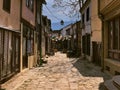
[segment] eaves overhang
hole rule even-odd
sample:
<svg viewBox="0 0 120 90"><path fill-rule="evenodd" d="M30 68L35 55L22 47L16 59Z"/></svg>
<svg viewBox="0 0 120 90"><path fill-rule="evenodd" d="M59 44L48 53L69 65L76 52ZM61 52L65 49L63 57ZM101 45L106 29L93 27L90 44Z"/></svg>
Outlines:
<svg viewBox="0 0 120 90"><path fill-rule="evenodd" d="M114 0L112 1L101 10L100 11L101 14L105 15L113 11L113 10L117 10L115 9L120 8L120 1L118 0Z"/></svg>

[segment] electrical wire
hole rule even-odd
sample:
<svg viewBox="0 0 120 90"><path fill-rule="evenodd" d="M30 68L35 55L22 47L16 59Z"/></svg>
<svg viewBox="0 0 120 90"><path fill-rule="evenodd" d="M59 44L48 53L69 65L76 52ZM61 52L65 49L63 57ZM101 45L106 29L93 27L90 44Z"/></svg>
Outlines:
<svg viewBox="0 0 120 90"><path fill-rule="evenodd" d="M46 8L52 16L58 20L62 20L62 19L55 16L49 8L45 5Z"/></svg>

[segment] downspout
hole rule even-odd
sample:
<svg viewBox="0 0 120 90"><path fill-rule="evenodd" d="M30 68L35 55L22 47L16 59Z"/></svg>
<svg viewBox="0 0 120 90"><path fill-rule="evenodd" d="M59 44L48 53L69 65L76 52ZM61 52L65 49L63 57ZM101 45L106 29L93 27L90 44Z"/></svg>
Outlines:
<svg viewBox="0 0 120 90"><path fill-rule="evenodd" d="M101 49L102 47L101 51L102 49L101 54L101 63L102 67L101 71L104 72L104 18L103 14L100 13L100 0L98 0L98 15L101 20L102 25L101 26L102 31L101 29L102 39Z"/></svg>
<svg viewBox="0 0 120 90"><path fill-rule="evenodd" d="M22 38L23 34L22 36L23 32L23 29L22 31L23 27L22 20L21 21L22 17L22 0L20 0L20 29L21 33L20 38L20 73L22 70L22 62L23 64L22 59L22 42L23 36Z"/></svg>
<svg viewBox="0 0 120 90"><path fill-rule="evenodd" d="M37 14L38 8L37 7L38 3L37 5L37 0L35 0L35 28L34 41L34 45L36 41L36 45L34 50L35 54L34 60L35 58L34 66L37 66L38 54L38 30L37 21L38 17L37 19Z"/></svg>
<svg viewBox="0 0 120 90"><path fill-rule="evenodd" d="M39 54L40 59L39 62L39 67L42 63L42 60L41 62L42 56L42 44L41 46L42 42L42 3L40 1L40 26L39 39L40 39L39 42L40 47L39 50L40 53Z"/></svg>

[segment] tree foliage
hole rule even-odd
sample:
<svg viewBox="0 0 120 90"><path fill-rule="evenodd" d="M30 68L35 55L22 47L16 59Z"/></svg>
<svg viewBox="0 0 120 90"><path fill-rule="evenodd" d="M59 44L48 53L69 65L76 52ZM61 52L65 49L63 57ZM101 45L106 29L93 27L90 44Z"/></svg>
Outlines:
<svg viewBox="0 0 120 90"><path fill-rule="evenodd" d="M54 0L54 2L53 7L57 9L58 9L58 11L64 12L62 13L68 16L71 17L79 16L79 0Z"/></svg>

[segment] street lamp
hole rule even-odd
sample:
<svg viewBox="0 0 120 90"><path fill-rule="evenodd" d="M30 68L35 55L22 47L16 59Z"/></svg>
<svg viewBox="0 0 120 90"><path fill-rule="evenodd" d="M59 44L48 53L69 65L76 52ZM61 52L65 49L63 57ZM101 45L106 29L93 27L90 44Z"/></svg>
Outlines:
<svg viewBox="0 0 120 90"><path fill-rule="evenodd" d="M60 25L64 25L64 21L62 19L60 23L62 24Z"/></svg>

